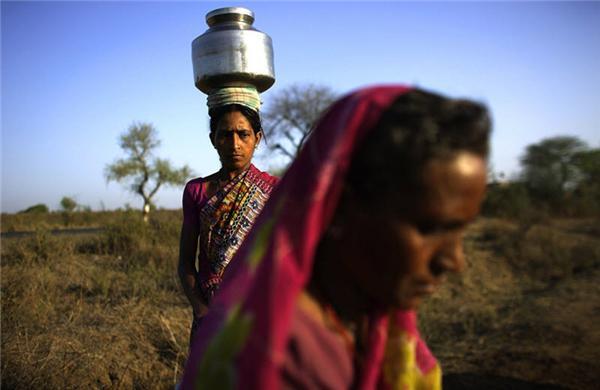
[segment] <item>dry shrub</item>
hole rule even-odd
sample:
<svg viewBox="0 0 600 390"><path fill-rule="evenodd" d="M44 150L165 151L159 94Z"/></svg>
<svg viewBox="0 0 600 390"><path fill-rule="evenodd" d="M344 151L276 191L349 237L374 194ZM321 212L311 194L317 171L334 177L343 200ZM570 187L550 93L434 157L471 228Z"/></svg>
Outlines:
<svg viewBox="0 0 600 390"><path fill-rule="evenodd" d="M167 215L147 225L137 223L134 217L120 215L105 233L97 237L55 237L43 231L29 238L3 240L1 280L2 284L2 388L30 389L35 388L173 388L181 373L186 353L191 312L179 287L176 275L178 226L176 220Z"/></svg>
<svg viewBox="0 0 600 390"><path fill-rule="evenodd" d="M68 256L74 253L75 247L73 240L53 236L47 229L41 228L36 230L32 236L17 240L3 240L2 261L3 264L23 263L34 264L41 264L63 256Z"/></svg>
<svg viewBox="0 0 600 390"><path fill-rule="evenodd" d="M2 222L1 227L2 232L25 231L34 231L42 227L49 230L65 228L65 215L61 212L50 212L48 213L24 213L10 214L2 213L1 218ZM69 228L101 227L120 222L126 216L133 218L141 219L141 211L129 209L128 210L106 211L75 211L70 213L68 217ZM151 213L151 218L155 220L181 222L181 210L156 210Z"/></svg>
<svg viewBox="0 0 600 390"><path fill-rule="evenodd" d="M561 281L569 279L575 274L592 270L600 267L600 242L596 239L572 233L550 223L531 225L522 225L518 228L498 236L497 245L497 254L506 259L515 272L527 279L535 286L543 288ZM595 224L592 220L591 225Z"/></svg>
<svg viewBox="0 0 600 390"><path fill-rule="evenodd" d="M522 216L532 210L532 201L523 183L517 182L509 183L495 183L488 185L487 193L482 206L482 213L487 216L506 218L517 218Z"/></svg>
<svg viewBox="0 0 600 390"><path fill-rule="evenodd" d="M107 225L104 232L99 250L103 253L120 256L127 260L126 266L137 264L145 265L151 262L159 263L167 258L171 258L177 248L181 221L176 219L162 218L158 215L152 216L148 224L144 222L137 213L125 213L116 221Z"/></svg>
<svg viewBox="0 0 600 390"><path fill-rule="evenodd" d="M2 374L6 388L119 388L172 388L181 373L185 358L187 330L184 311L181 307L169 309L157 309L153 303L148 301L130 301L108 309L101 305L89 305L82 300L73 302L71 309L64 308L65 320L52 323L45 331L36 332L23 325L10 333L3 341L3 358Z"/></svg>

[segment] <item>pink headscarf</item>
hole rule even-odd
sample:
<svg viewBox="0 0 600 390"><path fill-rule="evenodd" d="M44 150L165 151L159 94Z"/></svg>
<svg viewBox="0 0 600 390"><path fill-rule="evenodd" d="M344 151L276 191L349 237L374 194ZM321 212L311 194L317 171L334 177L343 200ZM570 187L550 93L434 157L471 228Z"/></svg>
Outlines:
<svg viewBox="0 0 600 390"><path fill-rule="evenodd" d="M224 279L193 344L181 388L218 388L279 389L279 371L285 355L291 320L297 297L310 279L316 247L329 224L337 205L349 166L356 148L374 128L383 113L397 98L411 89L407 87L391 85L360 89L338 100L321 119L299 155L275 189L249 235L225 272ZM367 352L356 383L360 389L391 388L440 388L441 372L436 361L420 338L416 325L416 314L412 311L398 311L371 317Z"/></svg>

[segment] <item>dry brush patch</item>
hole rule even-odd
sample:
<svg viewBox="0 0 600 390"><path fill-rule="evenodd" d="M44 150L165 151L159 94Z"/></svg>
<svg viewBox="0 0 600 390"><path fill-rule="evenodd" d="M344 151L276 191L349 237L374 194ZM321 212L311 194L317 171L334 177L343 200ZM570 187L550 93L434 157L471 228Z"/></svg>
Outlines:
<svg viewBox="0 0 600 390"><path fill-rule="evenodd" d="M128 230L131 236L142 235L141 240L132 241L130 236L118 250L113 248L115 237L110 236L115 229L101 237L80 239L52 237L43 231L28 239L4 240L2 247L2 388L172 388L180 376L186 353L190 312L177 283L176 274L177 241L173 239L178 224L138 226L135 221L123 221L122 230Z"/></svg>
<svg viewBox="0 0 600 390"><path fill-rule="evenodd" d="M520 224L501 220L482 219L469 230L466 240L467 269L461 277L452 278L423 308L420 314L423 333L432 349L440 360L445 373L473 373L514 378L533 383L543 383L578 389L594 388L598 379L600 356L600 333L595 325L600 322L600 238L596 233L599 226L597 220L548 220L541 224Z"/></svg>
<svg viewBox="0 0 600 390"><path fill-rule="evenodd" d="M75 211L67 213L57 211L42 213L22 213L12 214L2 213L0 218L2 222L0 228L2 232L29 231L35 231L41 229L51 230L55 229L101 227L121 222L125 219L133 220L141 218L141 211L132 209L127 210L107 211ZM154 223L161 223L179 221L181 217L181 210L161 210L152 211L151 217Z"/></svg>
<svg viewBox="0 0 600 390"><path fill-rule="evenodd" d="M191 314L175 275L180 217L175 213L158 216L149 224L141 223L139 214L113 216L102 235L95 237L54 237L42 230L30 238L3 240L1 277L2 293L2 388L172 388L180 375L185 358ZM454 277L423 307L420 315L423 333L447 374L473 373L495 378L499 376L517 378L528 382L547 383L573 388L593 388L597 380L600 335L596 325L599 321L600 225L594 220L549 220L523 224L482 218L469 232L466 242L468 267L463 277Z"/></svg>

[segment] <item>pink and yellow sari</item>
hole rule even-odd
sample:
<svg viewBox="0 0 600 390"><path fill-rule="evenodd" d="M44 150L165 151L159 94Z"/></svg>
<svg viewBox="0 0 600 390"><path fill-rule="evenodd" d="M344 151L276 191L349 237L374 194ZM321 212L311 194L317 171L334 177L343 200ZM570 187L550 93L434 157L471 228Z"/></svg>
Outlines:
<svg viewBox="0 0 600 390"><path fill-rule="evenodd" d="M298 157L276 188L254 227L225 272L224 279L194 342L184 375L182 389L202 388L279 389L281 385L281 368L285 361L292 320L298 297L310 278L316 248L335 211L348 169L356 148L374 127L387 107L409 88L401 86L379 86L356 91L337 101L320 121ZM441 372L438 364L420 337L416 324L416 314L412 311L395 311L388 313L372 313L369 322L367 350L354 374L353 387L364 389L438 389L441 385Z"/></svg>

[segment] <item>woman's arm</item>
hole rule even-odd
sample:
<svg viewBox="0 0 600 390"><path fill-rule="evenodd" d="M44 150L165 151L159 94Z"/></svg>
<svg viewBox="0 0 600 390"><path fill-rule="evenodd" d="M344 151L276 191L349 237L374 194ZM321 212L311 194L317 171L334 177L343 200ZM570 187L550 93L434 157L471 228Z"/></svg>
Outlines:
<svg viewBox="0 0 600 390"><path fill-rule="evenodd" d="M181 230L180 247L178 271L179 276L184 292L188 299L194 311L194 316L201 317L205 315L208 309L206 304L200 295L196 283L196 270L195 265L199 231L196 227L184 223Z"/></svg>

